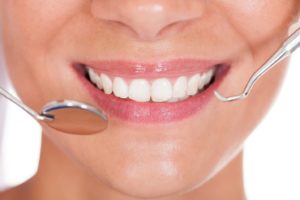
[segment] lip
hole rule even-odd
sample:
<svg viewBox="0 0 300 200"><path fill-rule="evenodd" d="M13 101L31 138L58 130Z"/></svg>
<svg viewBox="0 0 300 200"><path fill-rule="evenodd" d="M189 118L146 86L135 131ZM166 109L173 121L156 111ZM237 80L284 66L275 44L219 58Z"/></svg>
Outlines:
<svg viewBox="0 0 300 200"><path fill-rule="evenodd" d="M101 73L106 73L112 76L120 76L126 78L143 78L150 79L160 77L176 77L184 75L194 75L195 71L197 73L207 72L206 71L214 66L219 63L224 63L221 61L204 60L186 59L174 59L176 60L165 61L153 63L141 63L130 61L106 61L98 62L100 61L83 62L84 64L100 74Z"/></svg>
<svg viewBox="0 0 300 200"><path fill-rule="evenodd" d="M72 67L86 90L98 106L107 114L110 119L116 118L125 121L136 123L166 123L178 121L188 118L204 109L205 107L212 98L215 90L217 89L228 72L230 68L230 64L223 62L217 69L214 82L205 90L198 94L182 101L169 103L168 102L160 103L147 102L145 103L136 102L129 99L123 99L116 97L113 95L108 95L95 87L86 77L86 73L84 68L82 65L83 62L77 62L72 64ZM189 60L184 61L173 60L175 61L160 63L159 65L151 64L142 64L131 62L120 61L94 62L86 62L83 64L97 70L97 71L106 72L110 74L117 74L128 77L158 76L167 76L184 73L199 72L205 71L221 62Z"/></svg>

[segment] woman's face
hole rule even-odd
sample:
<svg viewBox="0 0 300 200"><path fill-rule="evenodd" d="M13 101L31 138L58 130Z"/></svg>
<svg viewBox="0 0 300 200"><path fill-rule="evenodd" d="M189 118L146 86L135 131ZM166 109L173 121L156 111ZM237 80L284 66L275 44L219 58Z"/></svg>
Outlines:
<svg viewBox="0 0 300 200"><path fill-rule="evenodd" d="M232 103L222 103L213 96L213 91L217 89L228 95L240 92L248 78L281 43L287 35L288 28L295 16L299 2L295 0L250 0L238 1L231 0L191 1L153 0L132 1L128 0L57 0L2 0L0 4L1 27L6 61L13 82L19 94L25 102L37 111L49 101L61 99L75 99L95 105L104 110L110 118L107 130L98 134L86 136L76 136L59 132L44 125L44 133L64 152L82 165L99 180L118 191L134 196L145 197L155 197L185 192L202 185L225 166L240 150L244 140L258 123L270 104L280 84L284 68L278 67L265 76L255 87L250 97L244 101ZM104 87L104 91L95 87L77 68L86 69L87 65L97 73L102 74L102 78L96 77L99 88ZM211 68L215 70L214 79L209 84Z"/></svg>

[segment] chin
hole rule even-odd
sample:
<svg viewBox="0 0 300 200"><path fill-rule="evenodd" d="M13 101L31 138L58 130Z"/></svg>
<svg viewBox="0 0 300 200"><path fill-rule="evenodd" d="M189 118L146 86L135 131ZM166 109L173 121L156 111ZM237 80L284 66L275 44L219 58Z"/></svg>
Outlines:
<svg viewBox="0 0 300 200"><path fill-rule="evenodd" d="M201 186L209 177L200 172L197 174L191 173L187 170L192 170L189 168L184 169L181 165L181 167L177 166L175 162L169 161L162 161L159 163L144 163L139 165L137 164L129 166L118 172L110 177L109 184L112 189L124 195L137 198L145 198L150 199L166 197L171 196L177 196L183 194Z"/></svg>

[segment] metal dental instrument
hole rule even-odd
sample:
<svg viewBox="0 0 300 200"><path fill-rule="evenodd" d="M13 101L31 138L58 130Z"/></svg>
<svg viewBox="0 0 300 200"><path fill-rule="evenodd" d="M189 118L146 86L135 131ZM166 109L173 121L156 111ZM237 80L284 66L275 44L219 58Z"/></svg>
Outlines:
<svg viewBox="0 0 300 200"><path fill-rule="evenodd" d="M294 51L300 47L300 28L298 28L283 44L281 48L276 51L255 73L251 76L244 89L244 90L241 94L234 96L225 97L222 95L217 91L215 91L215 96L221 101L226 102L230 102L238 100L242 100L248 97L254 85L259 78L260 78L277 64L281 61L290 56Z"/></svg>
<svg viewBox="0 0 300 200"><path fill-rule="evenodd" d="M107 129L108 119L104 112L88 104L72 100L54 101L49 103L44 106L41 113L37 113L8 92L0 87L0 94L18 106L39 122L44 122L51 127L57 130L73 134L81 134L81 135L97 133ZM250 78L241 94L234 96L225 97L215 90L215 96L221 101L226 102L230 102L247 98L257 80L281 61L292 54L297 49L300 47L300 28L298 28L284 43L281 48L276 51Z"/></svg>
<svg viewBox="0 0 300 200"><path fill-rule="evenodd" d="M107 117L104 112L88 104L83 103L78 101L71 100L55 101L49 103L44 106L41 113L37 113L8 92L0 87L0 94L18 106L39 122L44 122L51 127L57 130L62 131L67 133L83 135L92 134L100 132L107 128Z"/></svg>

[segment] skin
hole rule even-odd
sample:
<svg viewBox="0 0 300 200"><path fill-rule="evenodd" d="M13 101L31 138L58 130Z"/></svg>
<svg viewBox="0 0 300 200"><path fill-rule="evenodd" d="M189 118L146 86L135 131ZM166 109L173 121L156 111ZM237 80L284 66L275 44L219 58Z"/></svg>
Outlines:
<svg viewBox="0 0 300 200"><path fill-rule="evenodd" d="M98 60L112 59L156 62L178 57L220 59L230 60L231 69L219 89L225 94L234 94L239 92L248 78L280 45L287 36L289 27L298 13L299 0L246 0L238 3L232 0L192 1L150 0L133 1L127 0L118 1L104 0L87 1L83 0L28 0L24 1L12 0L1 0L0 5L0 19L6 62L12 80L22 100L32 108L38 110L49 101L60 99L75 99L95 104L69 66L71 61L91 59ZM1 199L97 199L140 199L144 198L170 200L191 199L227 199L240 200L244 198L242 175L242 147L244 141L261 120L271 104L280 85L287 63L283 62L258 82L249 98L244 101L229 104L225 104L214 99L203 109L187 119L166 124L145 125L134 123L126 123L118 119L112 119L107 130L99 134L87 136L75 136L58 132L43 124L44 131L43 148L40 169L37 175L29 182L0 196Z"/></svg>

